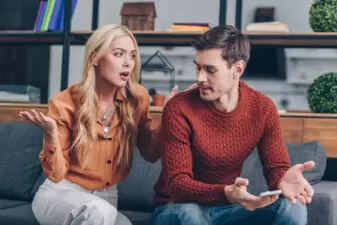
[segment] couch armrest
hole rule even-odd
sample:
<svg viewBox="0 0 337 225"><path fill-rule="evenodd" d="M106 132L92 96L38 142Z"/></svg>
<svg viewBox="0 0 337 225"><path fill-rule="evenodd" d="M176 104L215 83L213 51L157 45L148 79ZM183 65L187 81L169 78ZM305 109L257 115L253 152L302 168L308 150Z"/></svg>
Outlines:
<svg viewBox="0 0 337 225"><path fill-rule="evenodd" d="M320 183L313 185L314 191L314 196L312 202L308 206L308 225L332 225L337 224L337 214L336 216L337 208L337 182L329 181L321 181Z"/></svg>

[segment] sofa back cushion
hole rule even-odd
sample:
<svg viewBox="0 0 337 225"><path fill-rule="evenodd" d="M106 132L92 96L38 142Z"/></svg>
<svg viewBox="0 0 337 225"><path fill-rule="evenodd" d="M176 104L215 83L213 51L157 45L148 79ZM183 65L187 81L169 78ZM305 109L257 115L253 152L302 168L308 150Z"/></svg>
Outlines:
<svg viewBox="0 0 337 225"><path fill-rule="evenodd" d="M154 163L150 163L144 160L141 156L138 150L134 152L133 164L129 175L127 179L118 185L118 190L119 200L118 205L119 209L126 210L134 210L146 212L150 212L154 209L153 200L154 192L153 188L158 178L161 171L161 161L159 160Z"/></svg>
<svg viewBox="0 0 337 225"><path fill-rule="evenodd" d="M292 166L293 165L304 162L313 160L315 162L315 166L312 170L303 172L303 174L310 184L315 184L321 181L326 167L326 152L321 143L317 141L301 143L291 143L287 144L287 148L289 155ZM254 194L259 194L259 193L267 190L267 183L263 175L263 170L262 165L260 161L259 155L257 150L254 150L252 154L248 157L244 164L242 169L241 176L249 179L248 191Z"/></svg>
<svg viewBox="0 0 337 225"><path fill-rule="evenodd" d="M30 122L22 121L15 122L0 123L0 199L7 199L27 201L31 201L34 193L31 192L32 188L43 171L40 164L39 155L42 148L42 143L43 133L42 129Z"/></svg>

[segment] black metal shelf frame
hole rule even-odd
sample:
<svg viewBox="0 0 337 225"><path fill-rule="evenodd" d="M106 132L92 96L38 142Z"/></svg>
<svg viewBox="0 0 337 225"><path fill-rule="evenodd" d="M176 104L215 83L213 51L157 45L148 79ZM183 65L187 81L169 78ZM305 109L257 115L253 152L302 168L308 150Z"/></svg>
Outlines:
<svg viewBox="0 0 337 225"><path fill-rule="evenodd" d="M61 85L61 90L65 90L68 86L69 72L69 58L70 54L71 36L71 17L72 1L68 0L66 0L64 6L65 17L64 21L63 40L62 60L62 64ZM92 23L92 30L93 30L97 29L98 25L99 4L99 0L93 0Z"/></svg>
<svg viewBox="0 0 337 225"><path fill-rule="evenodd" d="M236 6L235 11L236 9L235 18L235 27L239 29L240 31L242 28L242 0L236 0ZM220 0L219 15L219 23L220 25L224 25L226 24L227 10L227 0Z"/></svg>

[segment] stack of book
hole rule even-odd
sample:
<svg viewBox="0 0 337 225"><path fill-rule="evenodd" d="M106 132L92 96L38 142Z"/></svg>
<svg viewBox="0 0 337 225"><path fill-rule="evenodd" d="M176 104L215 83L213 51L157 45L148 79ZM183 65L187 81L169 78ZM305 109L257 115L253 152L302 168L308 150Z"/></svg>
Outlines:
<svg viewBox="0 0 337 225"><path fill-rule="evenodd" d="M205 23L173 23L168 31L206 31L210 29L210 28L209 24Z"/></svg>
<svg viewBox="0 0 337 225"><path fill-rule="evenodd" d="M66 0L40 0L40 3L35 22L34 27L34 31L62 31L64 28L64 5L66 2ZM77 0L71 0L72 4L71 15L73 15L77 2Z"/></svg>
<svg viewBox="0 0 337 225"><path fill-rule="evenodd" d="M249 32L290 32L289 27L287 23L280 22L276 21L272 22L261 22L251 23L247 25L246 30Z"/></svg>

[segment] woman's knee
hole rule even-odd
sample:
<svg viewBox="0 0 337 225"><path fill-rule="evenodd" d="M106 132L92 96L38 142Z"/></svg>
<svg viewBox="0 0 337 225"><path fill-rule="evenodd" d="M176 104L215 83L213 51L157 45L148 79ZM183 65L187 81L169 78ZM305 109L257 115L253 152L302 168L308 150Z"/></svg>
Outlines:
<svg viewBox="0 0 337 225"><path fill-rule="evenodd" d="M209 224L209 220L207 210L197 204L192 203L176 204L170 204L170 203L159 207L153 212L152 219L152 225L166 225L170 224L185 225L205 225Z"/></svg>
<svg viewBox="0 0 337 225"><path fill-rule="evenodd" d="M277 219L277 220L286 222L283 224L296 225L306 225L307 223L307 207L300 202L298 200L296 204L292 204L288 199L284 198L280 198L276 213L278 218ZM282 224L284 223L279 223Z"/></svg>

